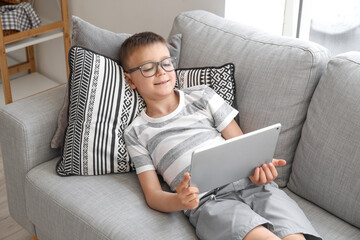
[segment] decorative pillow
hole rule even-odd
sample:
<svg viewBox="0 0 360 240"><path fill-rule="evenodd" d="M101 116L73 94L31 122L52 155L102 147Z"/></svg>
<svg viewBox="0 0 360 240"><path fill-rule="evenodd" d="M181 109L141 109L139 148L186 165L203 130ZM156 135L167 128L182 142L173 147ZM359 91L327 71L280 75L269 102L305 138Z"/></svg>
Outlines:
<svg viewBox="0 0 360 240"><path fill-rule="evenodd" d="M176 73L177 79L175 87L181 89L199 85L207 85L214 89L214 91L224 99L229 105L234 106L235 86L234 68L234 64L229 63L219 67L212 67L190 68L182 68L176 69Z"/></svg>
<svg viewBox="0 0 360 240"><path fill-rule="evenodd" d="M95 26L74 15L72 18L73 25L72 34L72 46L81 46L103 55L103 56L108 57L118 62L120 61L119 56L120 48L122 44L132 34L122 33L115 33ZM68 97L67 95L68 91L66 91L63 107L61 109L58 116L58 126L51 142L51 148L61 148L63 147L65 132L67 125L68 103ZM180 60L181 38L181 34L170 35L168 39L170 54Z"/></svg>
<svg viewBox="0 0 360 240"><path fill-rule="evenodd" d="M130 171L133 167L130 163L123 136L123 131L144 107L144 102L138 93L130 88L125 79L122 68L115 61L86 49L79 47L72 47L69 54L70 75L69 82L69 113L62 158L57 165L57 173L62 176L69 175L100 175L104 174L126 172Z"/></svg>

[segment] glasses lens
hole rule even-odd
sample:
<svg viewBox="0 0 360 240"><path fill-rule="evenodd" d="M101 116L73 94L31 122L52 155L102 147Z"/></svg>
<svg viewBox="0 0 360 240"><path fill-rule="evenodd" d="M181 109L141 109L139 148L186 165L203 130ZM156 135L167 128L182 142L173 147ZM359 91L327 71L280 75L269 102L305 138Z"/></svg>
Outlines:
<svg viewBox="0 0 360 240"><path fill-rule="evenodd" d="M165 71L173 71L175 68L175 63L176 65L175 58L169 57L171 58L167 58L161 61L161 65Z"/></svg>
<svg viewBox="0 0 360 240"><path fill-rule="evenodd" d="M157 64L155 63L148 63L144 64L141 68L142 75L146 77L150 77L156 74L156 68Z"/></svg>

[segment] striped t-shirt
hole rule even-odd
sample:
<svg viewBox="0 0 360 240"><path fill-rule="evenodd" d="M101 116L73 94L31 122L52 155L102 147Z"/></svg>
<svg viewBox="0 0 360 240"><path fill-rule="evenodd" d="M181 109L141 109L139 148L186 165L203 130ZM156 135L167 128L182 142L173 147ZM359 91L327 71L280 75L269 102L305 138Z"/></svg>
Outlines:
<svg viewBox="0 0 360 240"><path fill-rule="evenodd" d="M167 115L159 118L152 118L147 115L145 108L140 114L125 131L125 140L128 151L136 169L137 174L150 170L156 170L170 187L173 192L182 179L185 172L189 172L190 168L192 152L197 148L220 142L225 141L221 135L221 131L234 119L238 112L228 104L210 88L205 85L175 91L179 94L179 105L174 111Z"/></svg>

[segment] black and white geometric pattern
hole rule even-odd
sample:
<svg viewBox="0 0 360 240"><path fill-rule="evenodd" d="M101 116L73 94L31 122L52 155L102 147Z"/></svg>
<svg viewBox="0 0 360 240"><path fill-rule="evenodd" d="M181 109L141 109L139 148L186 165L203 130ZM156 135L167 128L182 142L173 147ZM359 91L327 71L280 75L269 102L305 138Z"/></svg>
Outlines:
<svg viewBox="0 0 360 240"><path fill-rule="evenodd" d="M15 5L5 5L0 7L1 18L2 26L3 30L14 30L23 31L38 27L40 26L41 21L40 19L32 7L30 3L23 2Z"/></svg>
<svg viewBox="0 0 360 240"><path fill-rule="evenodd" d="M229 63L219 67L212 67L190 68L182 68L176 69L176 73L177 79L175 87L181 89L199 85L207 85L214 89L214 91L224 99L229 105L233 106L234 103L235 89L234 64Z"/></svg>
<svg viewBox="0 0 360 240"><path fill-rule="evenodd" d="M125 79L122 68L114 61L84 48L75 46L71 48L69 55L69 63L71 71L69 81L69 107L68 126L66 130L65 140L62 158L57 165L57 173L62 176L71 175L100 175L112 173L128 172L134 169L130 162L124 140L123 133L125 129L145 106L145 103L138 93L130 88Z"/></svg>

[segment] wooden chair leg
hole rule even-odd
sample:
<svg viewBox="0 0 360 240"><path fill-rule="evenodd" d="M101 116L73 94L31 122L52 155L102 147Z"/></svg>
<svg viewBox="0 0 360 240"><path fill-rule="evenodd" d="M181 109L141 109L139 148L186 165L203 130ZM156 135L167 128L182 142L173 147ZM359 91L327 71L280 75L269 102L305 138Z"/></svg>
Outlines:
<svg viewBox="0 0 360 240"><path fill-rule="evenodd" d="M8 104L12 102L12 97L10 83L10 79L9 77L8 66L5 52L5 48L3 45L3 49L1 46L0 49L0 61L1 77L3 88L4 95L5 99L5 104Z"/></svg>
<svg viewBox="0 0 360 240"><path fill-rule="evenodd" d="M33 240L39 240L37 237L33 236L32 235Z"/></svg>
<svg viewBox="0 0 360 240"><path fill-rule="evenodd" d="M67 60L68 58L68 54L71 46L70 31L69 18L68 11L68 7L67 0L61 0L61 10L63 26L64 47L65 51L65 57L66 65L67 75L68 77L70 72L69 65Z"/></svg>
<svg viewBox="0 0 360 240"><path fill-rule="evenodd" d="M33 46L30 46L26 47L26 52L27 62L30 63L30 70L29 68L28 73L31 73L36 72L36 66L35 61L34 48Z"/></svg>
<svg viewBox="0 0 360 240"><path fill-rule="evenodd" d="M1 77L3 88L4 96L5 100L5 104L8 104L12 102L12 97L10 83L8 68L7 59L5 48L3 32L2 30L1 17L0 20L0 61Z"/></svg>

